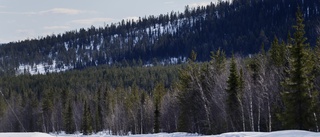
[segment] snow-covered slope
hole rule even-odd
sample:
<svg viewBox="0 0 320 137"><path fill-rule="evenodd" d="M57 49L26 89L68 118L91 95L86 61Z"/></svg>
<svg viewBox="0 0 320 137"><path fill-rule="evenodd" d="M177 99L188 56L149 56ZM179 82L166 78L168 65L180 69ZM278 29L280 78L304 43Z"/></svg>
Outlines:
<svg viewBox="0 0 320 137"><path fill-rule="evenodd" d="M320 137L320 133L311 132L307 131L295 130L287 130L285 131L265 132L238 132L226 133L218 135L214 135L202 136L205 137ZM43 133L0 133L0 137L74 137L85 136L80 134L76 135L55 135L51 134L51 135ZM122 136L125 137L187 137L194 137L199 136L201 135L194 134L175 132L177 133L164 133L152 134L136 135ZM87 137L117 137L111 135L102 133L98 133L98 134L86 136Z"/></svg>

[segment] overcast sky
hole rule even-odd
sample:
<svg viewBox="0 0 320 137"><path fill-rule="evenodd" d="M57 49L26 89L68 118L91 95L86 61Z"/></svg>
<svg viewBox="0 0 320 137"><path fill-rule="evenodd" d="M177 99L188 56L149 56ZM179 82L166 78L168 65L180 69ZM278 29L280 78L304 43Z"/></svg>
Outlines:
<svg viewBox="0 0 320 137"><path fill-rule="evenodd" d="M123 19L128 19L154 15L165 14L172 11L183 11L186 5L190 5L191 7L201 5L206 5L211 2L215 2L217 0L0 0L0 43L5 43L13 41L23 40L29 38L37 38L40 36L62 33L69 30L75 30L81 28L87 28L92 25L96 27L103 26L112 22L115 23Z"/></svg>

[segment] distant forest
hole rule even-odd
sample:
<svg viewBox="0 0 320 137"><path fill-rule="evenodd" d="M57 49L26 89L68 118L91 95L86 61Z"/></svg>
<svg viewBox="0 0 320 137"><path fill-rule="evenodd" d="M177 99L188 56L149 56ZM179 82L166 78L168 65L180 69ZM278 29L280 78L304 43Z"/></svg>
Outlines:
<svg viewBox="0 0 320 137"><path fill-rule="evenodd" d="M232 52L241 54L245 56L257 53L263 44L265 49L269 49L275 35L281 40L285 40L289 32L293 31L292 26L294 22L295 13L298 5L300 5L305 20L306 28L306 35L310 44L315 45L319 28L320 2L315 0L301 0L297 1L287 0L234 0L234 2L221 1L216 5L212 3L207 6L192 8L186 6L185 12L172 12L157 16L141 17L137 21L131 20L123 20L118 23L108 24L107 26L97 28L93 27L86 29L82 28L78 30L55 35L5 44L0 47L0 66L2 75L11 75L16 73L17 68L21 65L31 65L45 63L51 64L55 61L57 63L56 68L60 69L66 66L71 66L76 69L82 69L89 66L95 66L107 64L125 64L134 65L139 63L146 64L174 64L184 62L192 50L198 53L197 61L206 61L210 60L210 52L219 49L224 50L229 57ZM172 62L173 57L176 61Z"/></svg>
<svg viewBox="0 0 320 137"><path fill-rule="evenodd" d="M0 47L3 71L0 80L0 132L49 132L54 133L64 131L69 134L80 132L86 135L101 131L106 131L117 135L168 132L184 132L204 134L215 134L236 131L271 131L293 129L319 131L320 120L320 38L318 33L319 1L313 0L306 1L272 0L234 0L233 3L222 2L192 9L187 6L184 13L172 13L155 17L141 18L137 21L124 21L101 28L82 29L42 38L35 40L28 40L5 44ZM27 73L16 75L16 67L22 64L35 64L54 61L60 64L60 68L70 63L76 69L58 73L49 73L42 75L31 75ZM169 60L173 58L179 59L174 63Z"/></svg>

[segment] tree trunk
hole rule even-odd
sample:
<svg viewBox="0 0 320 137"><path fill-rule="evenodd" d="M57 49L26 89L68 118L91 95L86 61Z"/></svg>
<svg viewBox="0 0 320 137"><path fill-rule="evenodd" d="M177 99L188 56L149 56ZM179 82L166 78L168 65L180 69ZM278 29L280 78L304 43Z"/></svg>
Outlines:
<svg viewBox="0 0 320 137"><path fill-rule="evenodd" d="M253 111L253 107L252 94L250 96L250 117L251 127L251 131L254 131L254 122Z"/></svg>
<svg viewBox="0 0 320 137"><path fill-rule="evenodd" d="M241 105L242 117L242 121L243 131L246 131L245 121L244 112L243 103L241 101Z"/></svg>
<svg viewBox="0 0 320 137"><path fill-rule="evenodd" d="M270 106L269 96L268 99L268 122L269 120L268 125L268 132L271 132L272 130L272 118Z"/></svg>
<svg viewBox="0 0 320 137"><path fill-rule="evenodd" d="M260 128L261 114L261 110L260 99L258 99L258 121L257 126L258 130L257 128L258 132L260 132Z"/></svg>

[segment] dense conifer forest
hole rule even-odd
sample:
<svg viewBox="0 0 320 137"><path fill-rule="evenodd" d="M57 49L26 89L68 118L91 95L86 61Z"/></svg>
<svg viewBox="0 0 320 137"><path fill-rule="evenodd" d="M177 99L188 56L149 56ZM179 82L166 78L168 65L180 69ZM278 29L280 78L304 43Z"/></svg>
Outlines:
<svg viewBox="0 0 320 137"><path fill-rule="evenodd" d="M167 14L157 16L143 17L136 21L129 20L99 28L93 27L35 39L5 44L0 47L1 66L2 70L0 80L1 93L0 104L0 131L33 132L57 132L64 131L71 134L78 131L85 134L106 130L114 134L172 132L178 131L205 134L215 134L233 131L272 131L286 129L295 129L319 131L320 117L319 99L320 83L320 52L319 26L320 2L315 0L302 1L282 0L235 0L231 3L221 1L217 5L213 4L203 7L191 8L187 7L183 13L172 12ZM18 75L16 71L19 65L49 63L56 62L58 67L71 66L76 69L58 73L49 73L41 75L32 75L27 72Z"/></svg>
<svg viewBox="0 0 320 137"><path fill-rule="evenodd" d="M234 2L222 1L217 4L211 4L207 6L191 8L187 6L184 12L170 12L158 16L140 17L137 21L131 20L123 20L118 23L109 24L103 27L93 27L86 29L82 28L78 30L71 31L61 34L54 35L4 44L0 48L0 66L2 75L17 74L18 66L29 65L33 67L38 64L51 64L55 63L55 69L73 68L80 69L90 66L94 66L108 64L135 64L140 63L145 64L174 64L184 62L193 49L198 53L197 61L210 61L210 51L215 51L219 49L224 50L230 58L232 51L241 55L256 54L260 49L261 45L265 45L265 49L269 48L275 35L281 40L285 40L289 32L293 31L292 26L295 21L295 13L299 4L304 14L306 29L306 35L310 44L315 45L319 20L319 1L313 0L301 0L297 1L287 0L235 0Z"/></svg>

